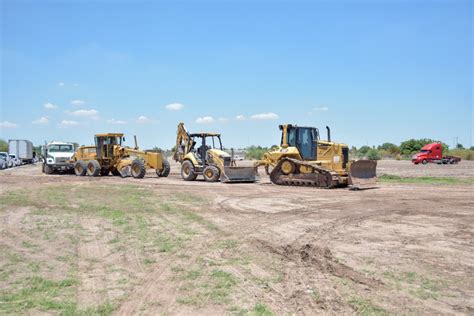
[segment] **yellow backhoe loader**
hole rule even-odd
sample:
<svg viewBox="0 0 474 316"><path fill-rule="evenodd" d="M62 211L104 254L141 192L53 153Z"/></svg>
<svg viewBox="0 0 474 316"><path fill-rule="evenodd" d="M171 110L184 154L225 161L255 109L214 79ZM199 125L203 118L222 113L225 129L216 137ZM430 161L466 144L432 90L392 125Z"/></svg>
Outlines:
<svg viewBox="0 0 474 316"><path fill-rule="evenodd" d="M342 187L349 186L355 189L370 188L376 185L376 161L370 160L349 161L349 150L348 145L332 142L329 127L327 127L327 140L320 140L319 130L314 127L304 127L287 124L279 126L282 133L281 144L278 149L268 152L255 164L256 168L263 165L273 184L279 185L308 186L327 188Z"/></svg>
<svg viewBox="0 0 474 316"><path fill-rule="evenodd" d="M122 141L126 141L122 133L109 133L105 134L95 134L95 146L82 146L77 149L70 162L74 167L74 171L77 176L83 176L87 175L92 176L105 176L110 173L124 177L131 176L135 178L144 178L147 168L154 169L159 177L168 177L170 170L170 164L161 153L151 152L147 152L139 150L136 137L135 138L135 148L126 147L122 145Z"/></svg>
<svg viewBox="0 0 474 316"><path fill-rule="evenodd" d="M221 135L216 133L188 133L183 123L178 123L177 135L174 159L181 164L181 175L184 180L188 181L192 181L196 179L198 175L203 175L205 181L212 182L220 181L223 182L256 182L256 167L237 167L233 157L222 149Z"/></svg>

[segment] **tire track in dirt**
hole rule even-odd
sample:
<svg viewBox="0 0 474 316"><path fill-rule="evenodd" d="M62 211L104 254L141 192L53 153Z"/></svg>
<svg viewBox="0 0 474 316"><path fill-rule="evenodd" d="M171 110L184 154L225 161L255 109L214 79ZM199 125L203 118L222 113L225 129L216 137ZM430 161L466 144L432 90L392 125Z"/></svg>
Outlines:
<svg viewBox="0 0 474 316"><path fill-rule="evenodd" d="M98 306L108 301L109 297L107 292L108 284L107 275L104 258L110 254L110 250L106 245L107 243L100 236L102 230L100 220L88 217L80 217L79 222L83 231L77 245L77 257L78 274L80 281L77 293L77 297L78 305L85 308L89 307Z"/></svg>

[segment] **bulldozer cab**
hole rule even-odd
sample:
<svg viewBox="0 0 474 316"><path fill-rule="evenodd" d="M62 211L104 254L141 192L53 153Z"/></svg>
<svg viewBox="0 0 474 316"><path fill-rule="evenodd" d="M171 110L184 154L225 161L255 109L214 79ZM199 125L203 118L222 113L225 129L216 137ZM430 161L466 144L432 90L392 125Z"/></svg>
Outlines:
<svg viewBox="0 0 474 316"><path fill-rule="evenodd" d="M319 132L317 128L311 127L302 127L290 125L280 125L280 129L282 130L282 135L281 146L284 148L289 146L297 148L303 160L317 160L317 143L319 139Z"/></svg>
<svg viewBox="0 0 474 316"><path fill-rule="evenodd" d="M122 134L118 134L113 133L109 134L95 134L95 143L97 151L97 159L112 159L114 155L114 146L119 145L117 146L122 146L122 142L124 139Z"/></svg>

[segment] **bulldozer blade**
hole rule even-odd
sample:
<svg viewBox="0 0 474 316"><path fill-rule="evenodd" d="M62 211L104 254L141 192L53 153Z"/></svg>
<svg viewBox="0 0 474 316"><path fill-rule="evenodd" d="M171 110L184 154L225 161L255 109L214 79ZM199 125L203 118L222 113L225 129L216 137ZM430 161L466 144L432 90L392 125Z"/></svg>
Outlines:
<svg viewBox="0 0 474 316"><path fill-rule="evenodd" d="M255 182L257 179L256 173L257 175L256 168L254 167L224 167L224 172L221 173L221 182L229 183L230 182Z"/></svg>
<svg viewBox="0 0 474 316"><path fill-rule="evenodd" d="M362 189L375 188L377 183L377 179L376 172L377 161L373 160L360 160L352 163L350 167L349 178L349 185L354 189Z"/></svg>

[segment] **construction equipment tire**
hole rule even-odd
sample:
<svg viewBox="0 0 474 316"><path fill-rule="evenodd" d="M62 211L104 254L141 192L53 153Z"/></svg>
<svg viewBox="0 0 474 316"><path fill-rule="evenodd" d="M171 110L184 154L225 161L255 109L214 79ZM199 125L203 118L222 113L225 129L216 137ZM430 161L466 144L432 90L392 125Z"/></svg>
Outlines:
<svg viewBox="0 0 474 316"><path fill-rule="evenodd" d="M85 176L87 172L87 166L85 162L81 160L80 160L76 162L74 166L74 172L76 176Z"/></svg>
<svg viewBox="0 0 474 316"><path fill-rule="evenodd" d="M48 174L52 174L54 172L53 168L46 164L44 164L43 167L44 173L50 175Z"/></svg>
<svg viewBox="0 0 474 316"><path fill-rule="evenodd" d="M157 168L156 172L159 178L160 177L167 177L169 175L170 171L170 164L167 160L163 160L163 168L162 170L158 170Z"/></svg>
<svg viewBox="0 0 474 316"><path fill-rule="evenodd" d="M100 175L101 169L99 162L96 160L91 160L87 165L87 175L89 176L96 177Z"/></svg>
<svg viewBox="0 0 474 316"><path fill-rule="evenodd" d="M131 165L131 173L132 177L138 179L138 178L142 178L144 177L146 173L146 169L143 161L138 159L137 159L133 161Z"/></svg>
<svg viewBox="0 0 474 316"><path fill-rule="evenodd" d="M220 176L220 172L218 168L214 166L208 166L203 170L203 174L205 181L210 182L216 182L219 180Z"/></svg>
<svg viewBox="0 0 474 316"><path fill-rule="evenodd" d="M193 181L196 179L197 175L195 172L195 170L193 164L189 161L187 160L183 162L181 166L181 174L182 178L186 181Z"/></svg>

